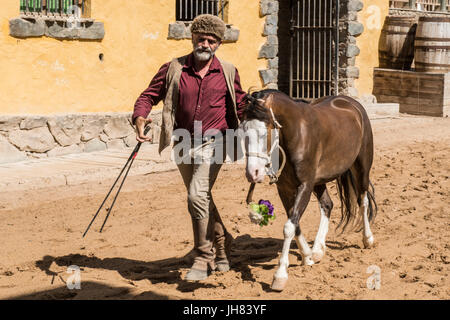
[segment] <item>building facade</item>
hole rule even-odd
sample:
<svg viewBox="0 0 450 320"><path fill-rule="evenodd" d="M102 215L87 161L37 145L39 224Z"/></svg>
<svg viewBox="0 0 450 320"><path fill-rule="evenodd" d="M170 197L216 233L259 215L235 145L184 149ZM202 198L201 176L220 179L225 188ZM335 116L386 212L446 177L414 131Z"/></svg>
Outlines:
<svg viewBox="0 0 450 320"><path fill-rule="evenodd" d="M356 97L372 93L373 79L373 68L378 66L378 41L384 18L388 14L389 0L276 0L227 1L173 0L169 1L143 0L124 1L120 0L4 0L0 16L0 145L1 162L47 157L77 152L87 152L135 145L134 134L128 119L136 99L146 87L160 66L174 57L184 55L191 50L189 23L198 12L210 12L221 16L228 25L226 40L218 52L219 57L235 64L239 71L243 88L277 88L293 96L310 99L320 96L339 93ZM158 114L161 105L155 107L154 140L158 140ZM307 53L300 54L300 48L306 47L306 39L312 40ZM320 23L325 23L326 34L320 31ZM299 89L302 83L313 85ZM308 30L309 34L295 31ZM301 64L309 66L300 70Z"/></svg>

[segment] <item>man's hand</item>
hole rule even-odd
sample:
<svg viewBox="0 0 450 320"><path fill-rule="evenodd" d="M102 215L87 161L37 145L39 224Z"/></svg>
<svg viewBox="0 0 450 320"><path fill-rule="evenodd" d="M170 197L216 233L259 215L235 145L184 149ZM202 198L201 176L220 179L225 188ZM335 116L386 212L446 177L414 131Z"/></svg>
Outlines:
<svg viewBox="0 0 450 320"><path fill-rule="evenodd" d="M146 125L151 123L153 121L150 119L146 119L140 116L138 117L137 117L135 121L136 131L136 140L140 142L151 142L152 140L152 138L144 135L144 129L146 126Z"/></svg>

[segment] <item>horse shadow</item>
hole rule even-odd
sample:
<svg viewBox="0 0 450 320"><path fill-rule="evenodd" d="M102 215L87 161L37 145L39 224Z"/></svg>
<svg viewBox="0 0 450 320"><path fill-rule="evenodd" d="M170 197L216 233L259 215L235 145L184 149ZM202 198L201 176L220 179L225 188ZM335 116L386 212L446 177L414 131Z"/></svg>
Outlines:
<svg viewBox="0 0 450 320"><path fill-rule="evenodd" d="M216 288L220 286L209 283L195 282L186 281L182 279L181 269L191 267L182 257L176 257L152 261L144 261L118 257L112 258L99 258L94 255L73 254L69 254L64 256L54 257L48 255L35 262L36 267L52 277L52 284L56 277L59 277L58 273L50 270L52 264L54 263L60 267L68 267L74 265L78 266L82 270L85 268L110 270L116 271L125 279L132 281L138 281L146 279L153 284L164 283L177 285L177 290L181 292L191 292L201 288ZM264 270L274 270L278 263L277 259L282 248L283 240L272 238L252 238L250 235L246 234L235 238L231 254L231 270L240 273L243 281L259 282L255 278L251 269L255 267L261 268ZM290 254L297 257L297 263L291 263L291 266L301 265L301 256L297 247L296 243L292 241ZM338 242L332 242L330 248L334 250L342 250L348 247ZM263 291L271 292L270 285L265 283L261 283Z"/></svg>

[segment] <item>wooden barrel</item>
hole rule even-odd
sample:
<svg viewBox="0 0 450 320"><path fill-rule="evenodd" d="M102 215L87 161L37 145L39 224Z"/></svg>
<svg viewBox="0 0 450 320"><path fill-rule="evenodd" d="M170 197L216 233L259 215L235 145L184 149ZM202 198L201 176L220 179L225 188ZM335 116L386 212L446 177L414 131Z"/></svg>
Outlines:
<svg viewBox="0 0 450 320"><path fill-rule="evenodd" d="M417 29L415 43L415 65L416 71L443 73L450 72L450 17L420 17Z"/></svg>
<svg viewBox="0 0 450 320"><path fill-rule="evenodd" d="M412 62L414 58L414 38L417 24L416 23L416 17L404 16L387 16L382 30L379 45L379 64L381 68L388 68L406 70L410 70Z"/></svg>

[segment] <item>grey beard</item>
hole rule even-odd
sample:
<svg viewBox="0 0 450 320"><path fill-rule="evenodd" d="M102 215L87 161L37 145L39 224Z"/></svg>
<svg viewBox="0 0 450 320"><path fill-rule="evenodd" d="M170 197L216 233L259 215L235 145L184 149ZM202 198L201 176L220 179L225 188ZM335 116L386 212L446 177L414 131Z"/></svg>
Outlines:
<svg viewBox="0 0 450 320"><path fill-rule="evenodd" d="M210 49L209 48L204 51L199 47L196 48L195 47L193 52L196 59L200 61L207 61L211 59L214 55L216 53Z"/></svg>

